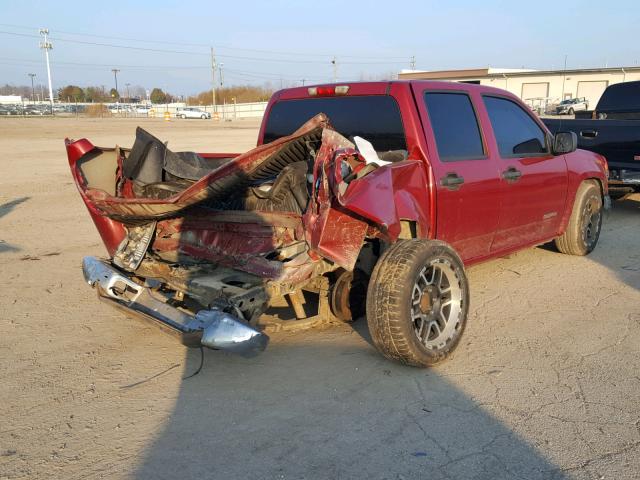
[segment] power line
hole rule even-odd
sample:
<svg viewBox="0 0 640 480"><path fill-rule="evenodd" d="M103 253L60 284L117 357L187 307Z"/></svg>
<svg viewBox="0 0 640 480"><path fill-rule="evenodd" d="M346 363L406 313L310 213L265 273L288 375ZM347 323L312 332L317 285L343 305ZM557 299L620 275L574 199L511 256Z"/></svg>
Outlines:
<svg viewBox="0 0 640 480"><path fill-rule="evenodd" d="M169 53L185 55L209 56L209 53L178 50L174 50L144 47L139 47L128 45L122 45L62 38L63 37L51 37L51 39L56 41L84 45L107 47L158 53ZM310 64L322 64L326 61L318 60L304 60L284 59L257 57L250 57L222 54L217 54L217 56L231 59L283 63ZM358 62L341 62L342 64L359 65L373 65L396 64L406 63L402 61L384 61ZM0 31L0 34L34 38L40 38L36 35L5 31Z"/></svg>
<svg viewBox="0 0 640 480"><path fill-rule="evenodd" d="M154 40L137 38L113 36L76 32L61 30L56 30L56 32L68 35L126 41L131 41L150 44L158 44L184 46L201 47L209 49L211 44L198 43L176 42L153 39ZM234 51L241 51L279 55L297 56L306 57L332 57L333 54L285 51L269 50L235 47L220 44L216 44L216 49L221 49ZM401 61L407 58L403 56L357 55L340 55L341 58L374 59L396 60ZM1 26L31 30L37 29L36 27L32 27L10 24L0 23Z"/></svg>
<svg viewBox="0 0 640 480"><path fill-rule="evenodd" d="M189 69L198 70L210 70L212 66L198 65L200 66L188 65L131 65L107 63L103 64L76 62L56 61L56 68L74 68L78 67L99 69L115 67L122 69L133 70L147 70L156 69L172 71ZM240 70L225 68L225 71L235 76L257 79L277 80L281 77L292 80L299 80L299 75L293 74L286 74ZM41 61L35 60L0 57L0 64L31 67L34 64L40 65ZM309 76L305 75L305 80L324 80L326 76Z"/></svg>

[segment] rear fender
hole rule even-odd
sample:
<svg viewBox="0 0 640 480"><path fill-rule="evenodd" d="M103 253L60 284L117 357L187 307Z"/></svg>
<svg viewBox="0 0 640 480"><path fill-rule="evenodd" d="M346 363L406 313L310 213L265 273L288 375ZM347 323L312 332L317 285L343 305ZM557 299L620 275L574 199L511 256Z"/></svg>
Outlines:
<svg viewBox="0 0 640 480"><path fill-rule="evenodd" d="M596 153L579 149L571 153L564 155L567 164L568 184L568 189L566 199L565 210L560 227L560 233L566 230L573 208L577 191L581 183L585 181L593 181L598 183L604 198L608 193L608 180L607 182L608 171L607 160L603 156Z"/></svg>
<svg viewBox="0 0 640 480"><path fill-rule="evenodd" d="M78 166L78 161L93 153L101 150L94 146L89 140L85 139L74 141L67 138L65 143L69 164L74 181L94 223L100 235L109 255L113 256L119 245L126 236L126 230L123 224L104 216L95 206L87 196L85 190L85 182L81 171ZM114 183L115 181L115 171L114 173Z"/></svg>
<svg viewBox="0 0 640 480"><path fill-rule="evenodd" d="M390 242L396 241L400 234L403 219L415 222L419 237L428 237L428 219L429 203L427 179L423 162L419 160L407 160L382 166L358 178L348 181L342 178L342 165L345 161L351 166L358 163L365 164L364 160L349 141L334 131L324 130L322 144L316 159L311 202L304 217L307 233L307 239L312 251L334 262L347 270L353 269L363 243L369 232Z"/></svg>

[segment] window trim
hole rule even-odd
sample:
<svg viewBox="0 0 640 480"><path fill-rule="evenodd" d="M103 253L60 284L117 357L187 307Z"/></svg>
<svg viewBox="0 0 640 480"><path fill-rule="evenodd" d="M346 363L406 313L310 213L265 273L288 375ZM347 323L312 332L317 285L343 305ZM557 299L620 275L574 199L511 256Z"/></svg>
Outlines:
<svg viewBox="0 0 640 480"><path fill-rule="evenodd" d="M501 159L530 158L553 156L549 134L532 115L517 102L505 95L495 94L486 94L481 94L489 122L492 128L493 134L496 144L497 154ZM519 154L502 155L499 148L497 136L484 98L495 98L508 101L516 106L538 126L544 135L546 152L539 153Z"/></svg>
<svg viewBox="0 0 640 480"><path fill-rule="evenodd" d="M478 110L468 90L462 89L424 89L422 92L422 99L429 122L429 126L434 138L438 158L441 163L451 163L461 161L486 160L489 159L489 149L482 123L478 114ZM483 152L482 156L456 156L443 158L438 151L437 139L433 128L433 124L426 100L426 95L432 93L440 93L456 95L462 95L467 97L471 106L476 122Z"/></svg>

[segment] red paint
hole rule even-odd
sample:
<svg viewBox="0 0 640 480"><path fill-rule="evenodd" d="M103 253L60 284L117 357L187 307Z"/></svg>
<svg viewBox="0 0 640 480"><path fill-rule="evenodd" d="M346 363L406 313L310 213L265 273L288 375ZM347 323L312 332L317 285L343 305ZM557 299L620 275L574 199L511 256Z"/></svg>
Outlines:
<svg viewBox="0 0 640 480"><path fill-rule="evenodd" d="M528 111L527 107L514 95L496 88L451 82L411 81L391 82L366 82L350 84L347 96L366 95L392 95L398 104L405 130L409 159L423 162L420 173L400 173L404 162L380 169L353 183L346 192L349 202L341 204L378 228L388 240L395 240L398 229L396 219L410 219L418 222L420 237L441 239L453 245L466 263L475 263L547 241L561 234L566 227L579 183L588 178L597 179L606 191L606 162L602 156L579 150L568 155L504 159L500 157L491 126L482 98L483 94L499 95L510 99ZM463 92L469 95L476 110L487 158L453 162L440 161L423 98L424 90L442 90ZM273 105L279 101L308 97L307 86L277 91L267 105L266 119ZM455 192L440 186L440 179L453 170L465 179L464 185ZM511 165L524 173L519 181L512 184L505 181L500 174ZM530 115L544 131L549 131L538 118ZM263 120L258 143L262 142L265 124Z"/></svg>
<svg viewBox="0 0 640 480"><path fill-rule="evenodd" d="M85 155L96 148L86 139L82 139L77 141L73 141L67 138L65 144L69 163L74 180L82 198L110 256L113 256L118 246L122 241L126 235L126 231L124 225L103 215L88 198L84 186L84 181L76 165L77 161Z"/></svg>
<svg viewBox="0 0 640 480"><path fill-rule="evenodd" d="M550 240L563 232L566 227L578 186L584 179L598 179L606 195L606 162L601 156L585 151L577 151L567 155L501 159L482 98L483 94L501 95L528 109L518 98L504 91L484 86L443 82L392 82L366 82L349 84L347 96L368 95L392 95L399 105L409 154L407 160L385 166L346 184L340 174L340 162L363 163L358 153L328 130L315 162L312 197L305 213L295 227L274 233L276 227L249 222L216 226L212 215L201 225L182 224L178 219L159 222L160 231L177 229L182 232L180 241L169 236L156 238L154 246L160 250L178 250L271 278L303 279L313 274L313 262L323 257L347 269L352 269L365 237L379 237L393 243L399 236L403 219L415 222L419 238L437 238L451 243L468 265ZM424 90L453 90L468 93L476 111L486 154L484 158L444 163L439 158L423 97ZM81 194L109 250L119 243L124 231L122 225L101 215L95 206L128 207L134 199L140 205L168 204L167 200L106 198L100 192L84 191L74 162L94 148L87 140L67 144L70 165ZM289 140L281 139L263 146L264 120L259 133L257 149L242 155L197 182L171 201L185 204L193 200L217 178L253 168L279 145ZM260 255L274 248L304 238L309 244L311 261L295 266L287 273ZM277 91L267 106L265 120L276 101L309 97L308 86ZM451 190L441 186L441 178L454 171L466 180L458 190ZM502 172L511 166L524 174L517 182L511 183L502 178ZM210 158L229 157L233 154L200 154ZM319 86L319 90L328 95L332 86ZM549 132L539 119L531 115L544 131Z"/></svg>

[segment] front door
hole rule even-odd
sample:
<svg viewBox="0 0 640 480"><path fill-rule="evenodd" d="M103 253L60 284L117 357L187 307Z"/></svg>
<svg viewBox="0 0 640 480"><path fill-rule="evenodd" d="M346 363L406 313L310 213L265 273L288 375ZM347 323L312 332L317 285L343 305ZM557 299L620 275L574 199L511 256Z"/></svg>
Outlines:
<svg viewBox="0 0 640 480"><path fill-rule="evenodd" d="M495 160L488 155L487 143L473 103L481 100L479 96L473 100L471 94L452 85L436 90L425 89L415 93L420 112L425 120L425 133L429 150L428 154L435 178L437 212L435 237L452 245L464 261L489 255L492 241L498 225L500 187L499 171Z"/></svg>
<svg viewBox="0 0 640 480"><path fill-rule="evenodd" d="M567 185L566 163L563 156L555 156L551 153L550 144L545 131L525 108L509 98L493 95L483 95L483 103L492 126L494 146L491 147L497 154L499 164L502 188L502 203L498 228L490 250L496 252L550 239L557 234L564 209Z"/></svg>

